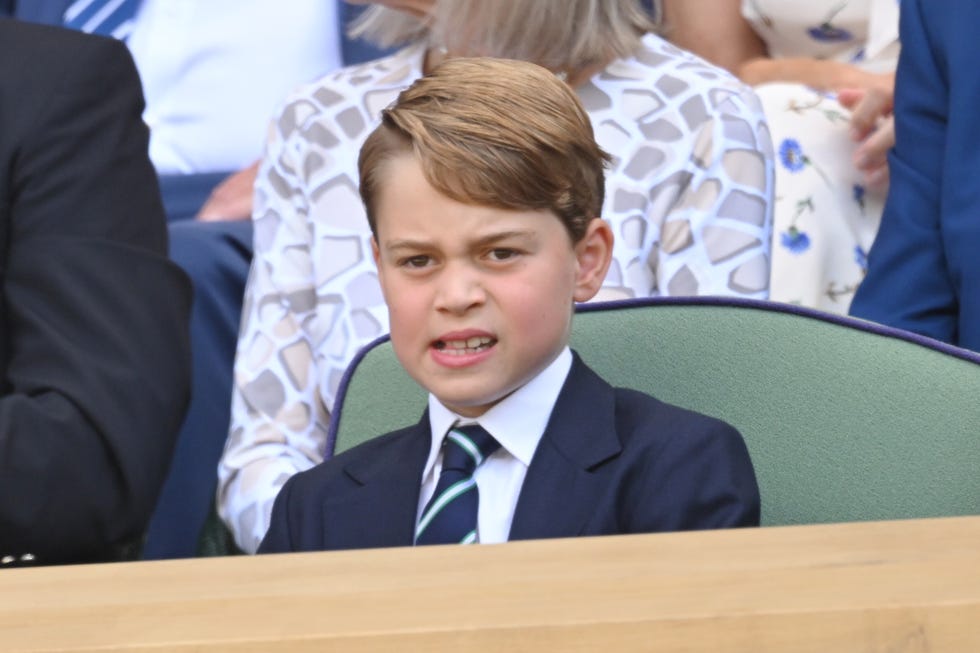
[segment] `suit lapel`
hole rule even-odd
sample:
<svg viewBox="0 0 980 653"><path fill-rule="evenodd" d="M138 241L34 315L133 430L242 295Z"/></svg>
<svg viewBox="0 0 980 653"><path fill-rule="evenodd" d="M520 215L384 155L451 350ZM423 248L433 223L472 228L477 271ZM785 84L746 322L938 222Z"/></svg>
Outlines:
<svg viewBox="0 0 980 653"><path fill-rule="evenodd" d="M326 499L324 503L324 530L323 537L328 549L341 548L367 548L412 545L423 469L429 452L431 439L428 412L427 410L419 423L393 435L390 441L348 462L342 470L351 482L350 491Z"/></svg>
<svg viewBox="0 0 980 653"><path fill-rule="evenodd" d="M622 447L616 435L614 419L614 389L586 366L576 354L568 377L559 396L544 434L532 460L517 504L510 534L510 540L577 536L582 532L592 515L594 506L606 481L604 475L592 473L597 466L619 455Z"/></svg>

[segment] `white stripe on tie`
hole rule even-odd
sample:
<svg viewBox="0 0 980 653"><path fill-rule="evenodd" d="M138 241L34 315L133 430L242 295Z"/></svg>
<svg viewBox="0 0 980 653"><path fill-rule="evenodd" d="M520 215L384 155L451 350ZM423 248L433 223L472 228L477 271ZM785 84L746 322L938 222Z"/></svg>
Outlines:
<svg viewBox="0 0 980 653"><path fill-rule="evenodd" d="M93 32L115 12L126 0L110 0L91 17L82 27L82 31L89 32Z"/></svg>
<svg viewBox="0 0 980 653"><path fill-rule="evenodd" d="M416 531L416 539L421 534L436 515L447 505L457 497L465 493L476 485L476 481L472 477L458 482L446 489L435 502L431 505L429 510L420 521Z"/></svg>
<svg viewBox="0 0 980 653"><path fill-rule="evenodd" d="M483 463L483 457L478 447L466 435L466 434L456 430L452 430L447 436L462 447L475 461L476 467Z"/></svg>
<svg viewBox="0 0 980 653"><path fill-rule="evenodd" d="M69 22L74 20L92 4L95 0L77 0L67 8L64 15L64 21Z"/></svg>

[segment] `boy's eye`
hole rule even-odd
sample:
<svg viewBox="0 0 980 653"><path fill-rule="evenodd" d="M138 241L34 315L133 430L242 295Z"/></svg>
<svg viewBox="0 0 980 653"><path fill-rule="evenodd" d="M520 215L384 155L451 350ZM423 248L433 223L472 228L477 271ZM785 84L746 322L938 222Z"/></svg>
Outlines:
<svg viewBox="0 0 980 653"><path fill-rule="evenodd" d="M502 261L510 259L517 256L518 252L516 250L507 248L496 248L489 251L489 258L496 261Z"/></svg>
<svg viewBox="0 0 980 653"><path fill-rule="evenodd" d="M431 259L428 255L416 255L401 259L399 262L399 266L410 268L424 268L430 263Z"/></svg>

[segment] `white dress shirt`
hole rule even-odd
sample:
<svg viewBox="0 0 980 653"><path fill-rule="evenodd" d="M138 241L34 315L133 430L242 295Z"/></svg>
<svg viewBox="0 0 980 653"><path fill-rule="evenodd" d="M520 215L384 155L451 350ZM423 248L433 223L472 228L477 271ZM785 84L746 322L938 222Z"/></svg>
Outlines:
<svg viewBox="0 0 980 653"><path fill-rule="evenodd" d="M462 425L477 423L492 435L502 446L473 472L480 498L478 517L477 542L496 543L507 541L520 492L530 463L547 425L558 396L571 368L572 354L567 346L551 364L531 380L476 419L462 417L449 410L433 395L429 395L429 411L432 440L430 452L423 473L416 523L434 492L441 472L443 440L450 427L458 423Z"/></svg>
<svg viewBox="0 0 980 653"><path fill-rule="evenodd" d="M143 0L128 44L142 79L147 105L144 117L151 130L150 156L159 174L181 174L232 171L244 168L259 158L268 134L268 123L289 91L340 66L341 60L339 18L334 0L158 0Z"/></svg>

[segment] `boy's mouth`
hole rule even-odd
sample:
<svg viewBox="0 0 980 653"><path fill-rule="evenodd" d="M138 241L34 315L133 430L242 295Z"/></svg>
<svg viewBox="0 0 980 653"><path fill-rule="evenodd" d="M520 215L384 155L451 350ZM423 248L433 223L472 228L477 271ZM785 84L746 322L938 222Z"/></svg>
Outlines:
<svg viewBox="0 0 980 653"><path fill-rule="evenodd" d="M475 353L489 348L496 344L496 339L485 336L480 336L463 339L445 340L436 340L433 344L434 348L445 354L456 355L466 355Z"/></svg>

